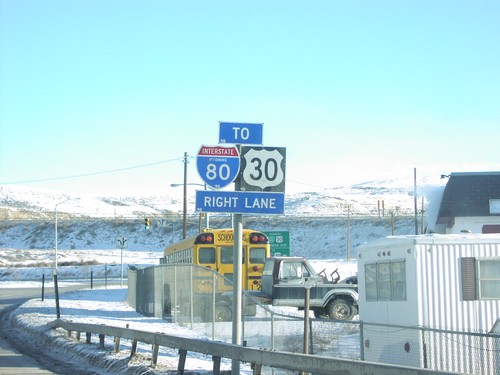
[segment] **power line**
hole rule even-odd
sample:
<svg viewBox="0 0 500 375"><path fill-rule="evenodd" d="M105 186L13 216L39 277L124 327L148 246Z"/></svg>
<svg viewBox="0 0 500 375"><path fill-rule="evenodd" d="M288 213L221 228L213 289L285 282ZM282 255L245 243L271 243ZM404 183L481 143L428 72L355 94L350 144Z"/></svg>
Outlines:
<svg viewBox="0 0 500 375"><path fill-rule="evenodd" d="M18 181L4 182L0 182L0 184L19 184L41 182L54 181L61 180L78 178L113 173L146 167L182 160L182 158L171 159L144 164L137 165L120 168L114 169L95 172L84 173L84 174L71 175L59 177L53 177L41 179L24 180Z"/></svg>

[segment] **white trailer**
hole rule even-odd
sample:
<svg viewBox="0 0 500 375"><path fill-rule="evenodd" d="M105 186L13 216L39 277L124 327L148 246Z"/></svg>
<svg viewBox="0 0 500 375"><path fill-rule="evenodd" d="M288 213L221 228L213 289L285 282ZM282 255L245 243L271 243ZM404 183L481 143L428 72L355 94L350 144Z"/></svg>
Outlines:
<svg viewBox="0 0 500 375"><path fill-rule="evenodd" d="M496 334L488 335L500 315L500 234L462 234L434 235L394 236L377 240L358 246L359 317L362 322L362 332L364 360L406 365L445 371L455 371L463 373L500 374L500 343ZM465 334L453 334L449 331L459 331Z"/></svg>

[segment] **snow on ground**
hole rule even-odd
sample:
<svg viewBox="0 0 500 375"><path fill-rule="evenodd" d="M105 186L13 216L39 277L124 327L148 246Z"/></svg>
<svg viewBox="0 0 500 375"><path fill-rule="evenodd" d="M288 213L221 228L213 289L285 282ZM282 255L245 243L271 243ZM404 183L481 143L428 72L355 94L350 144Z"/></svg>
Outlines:
<svg viewBox="0 0 500 375"><path fill-rule="evenodd" d="M122 339L119 353L113 353L113 338L107 337L104 350L98 348L98 338L93 338L93 345L85 344L83 337L79 343L74 337L68 338L66 331L48 329L46 324L56 319L55 299L51 298L34 298L12 312L13 325L21 331L25 342L43 342L47 351L50 347L52 355L66 358L70 361L77 362L87 361L95 367L95 372L99 373L99 368L104 369L101 373L158 374L175 373L178 362L178 350L161 347L157 369L149 368L151 357L151 346L143 344L138 346L138 355L132 360L128 360L132 343ZM123 287L110 285L106 288L87 289L75 292L63 293L60 298L61 318L83 323L104 324L111 326L124 327L151 332L159 332L177 336L209 339L205 336L174 323L159 319L140 315L126 303L127 291L125 280ZM16 267L0 267L0 288L17 287L41 287L40 275L52 270L50 268L20 267L22 253L18 253ZM342 278L357 274L356 260L312 260L311 262L318 272L325 269L328 275L338 267ZM186 371L196 374L210 374L213 366L212 357L189 352L186 363ZM61 283L76 282L67 280L73 279L87 280L88 266L58 267L58 278ZM124 252L124 263L139 265L158 264L157 259L148 252ZM110 251L91 251L96 261L104 263ZM120 276L120 267L110 267L109 278L114 277L116 282ZM231 370L231 360L221 359L221 371ZM83 259L89 255L86 251L67 250L73 255ZM253 373L249 365L241 364L241 374L249 374ZM32 262L27 255L25 262ZM91 266L96 269L104 266ZM61 258L66 255L61 251ZM117 253L112 257L116 259Z"/></svg>
<svg viewBox="0 0 500 375"><path fill-rule="evenodd" d="M55 330L47 329L47 324L56 319L55 301L52 297L48 299L32 299L18 308L13 314L13 325L21 329L29 341L35 340L40 341L42 335L46 348L57 348L58 356L62 352L67 354L74 361L82 361L87 360L95 366L106 369L103 373L141 372L150 365L151 346L139 343L138 350L139 356L130 362L122 360L129 357L131 346L131 342L127 340L121 340L120 353L113 353L114 342L112 337L106 337L105 350L98 349L98 338L94 336L91 345L86 344L83 335L79 343L74 338L68 338L65 330ZM206 338L205 336L181 326L156 318L142 316L125 303L127 295L127 289L116 286L105 289L90 289L62 294L60 300L61 319L66 319L79 323L101 324L111 326L123 327L150 332L159 332L176 336L198 338ZM178 353L176 349L162 348L159 353L158 368L153 372L149 368L148 373L161 373L170 370L176 370L178 361ZM210 370L212 366L212 358L196 353L189 353L186 363L186 370L197 371ZM230 370L231 362L226 360L221 363L221 370Z"/></svg>
<svg viewBox="0 0 500 375"><path fill-rule="evenodd" d="M107 276L111 278L121 277L121 268L122 262L125 278L127 273L127 266L132 265L139 267L158 264L162 254L158 252L123 251L116 249L105 249L103 250L59 250L57 255L59 267L58 274L60 279L79 279L90 280L91 275L95 278L103 278ZM54 250L16 249L0 249L0 282L5 281L39 281L44 274L47 280L52 275L54 264L55 254ZM74 264L74 266L60 266L65 264Z"/></svg>

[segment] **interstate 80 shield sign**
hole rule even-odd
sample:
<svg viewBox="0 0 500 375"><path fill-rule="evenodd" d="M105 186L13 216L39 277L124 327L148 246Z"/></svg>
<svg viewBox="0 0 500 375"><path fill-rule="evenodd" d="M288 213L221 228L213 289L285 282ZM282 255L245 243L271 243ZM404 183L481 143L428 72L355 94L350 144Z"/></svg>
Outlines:
<svg viewBox="0 0 500 375"><path fill-rule="evenodd" d="M207 185L215 189L220 189L232 183L239 173L240 167L240 156L236 146L229 147L221 146L210 146L202 145L197 155L197 168L201 178Z"/></svg>

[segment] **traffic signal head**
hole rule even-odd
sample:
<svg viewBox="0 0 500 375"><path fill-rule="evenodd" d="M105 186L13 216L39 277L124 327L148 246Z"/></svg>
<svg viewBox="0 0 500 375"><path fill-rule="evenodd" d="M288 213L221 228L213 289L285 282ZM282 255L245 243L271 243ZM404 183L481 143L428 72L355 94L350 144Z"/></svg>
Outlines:
<svg viewBox="0 0 500 375"><path fill-rule="evenodd" d="M150 230L150 220L149 218L145 218L145 230Z"/></svg>

